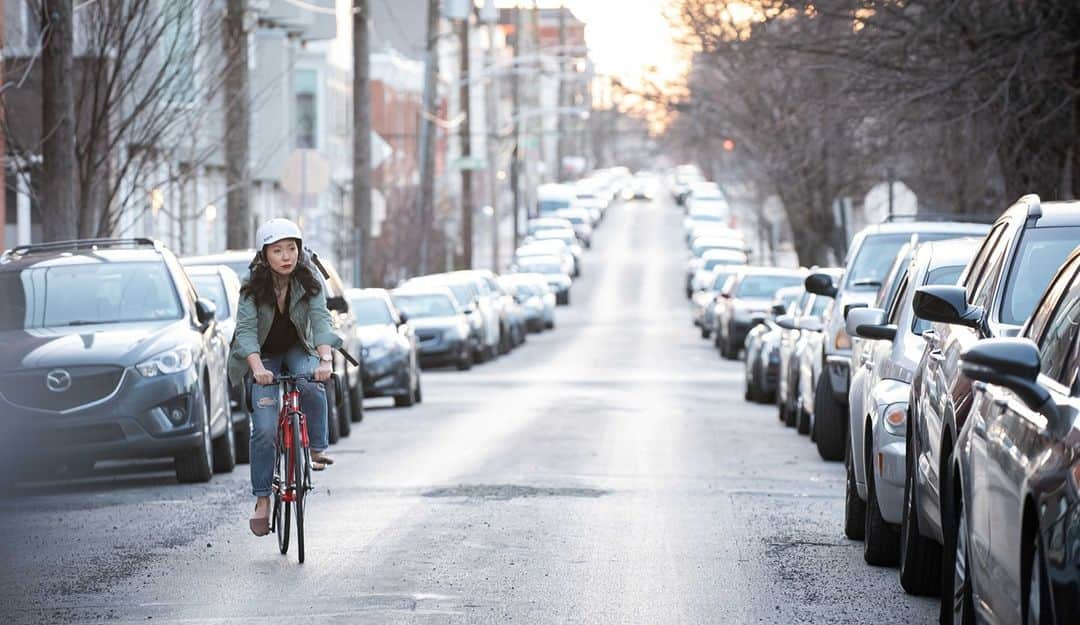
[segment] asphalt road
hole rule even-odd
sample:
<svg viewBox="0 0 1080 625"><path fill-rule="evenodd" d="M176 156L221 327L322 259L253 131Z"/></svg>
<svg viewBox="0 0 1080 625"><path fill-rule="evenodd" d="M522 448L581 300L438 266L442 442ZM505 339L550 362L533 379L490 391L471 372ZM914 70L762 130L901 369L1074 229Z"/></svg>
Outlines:
<svg viewBox="0 0 1080 625"><path fill-rule="evenodd" d="M425 404L405 410L372 401L364 423L333 449L338 464L316 477L317 489L307 501L307 563L279 555L273 536L255 539L246 528L252 506L246 465L205 485L176 485L168 462L105 466L82 480L25 485L17 497L0 502L0 623L140 622L243 623L255 622L391 623L931 623L937 602L903 595L894 570L867 567L859 544L841 536L843 466L820 461L809 441L779 424L773 408L743 402L741 363L725 363L690 324L683 288L682 212L664 203L632 202L613 208L598 233L568 308L560 308L557 331L532 336L521 350L469 372L437 371L423 374Z"/></svg>

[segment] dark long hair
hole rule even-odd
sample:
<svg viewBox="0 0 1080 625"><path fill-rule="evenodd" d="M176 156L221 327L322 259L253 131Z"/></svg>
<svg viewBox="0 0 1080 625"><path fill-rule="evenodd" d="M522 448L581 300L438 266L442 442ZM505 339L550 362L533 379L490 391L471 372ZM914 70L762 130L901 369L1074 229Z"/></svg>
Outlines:
<svg viewBox="0 0 1080 625"><path fill-rule="evenodd" d="M273 272L266 260L263 252L259 251L253 259L249 276L241 288L240 297L252 296L257 304L276 305L277 301L273 286ZM316 276L307 252L301 247L296 265L290 277L296 279L304 290L303 298L308 299L318 294L322 288L321 283Z"/></svg>

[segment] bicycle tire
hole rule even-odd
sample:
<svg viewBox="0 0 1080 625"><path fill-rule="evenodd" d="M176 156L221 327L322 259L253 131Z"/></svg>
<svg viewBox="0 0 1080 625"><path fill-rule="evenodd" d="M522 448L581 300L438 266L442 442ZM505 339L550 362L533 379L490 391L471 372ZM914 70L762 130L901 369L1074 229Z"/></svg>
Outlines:
<svg viewBox="0 0 1080 625"><path fill-rule="evenodd" d="M291 420L294 444L293 449L293 476L295 481L294 504L295 509L298 562L302 564L305 560L304 529L304 501L306 493L306 485L304 471L306 464L305 460L306 456L303 442L299 415L294 413Z"/></svg>
<svg viewBox="0 0 1080 625"><path fill-rule="evenodd" d="M290 511L288 502L282 500L282 493L288 488L287 470L289 465L287 451L284 447L281 435L278 436L278 473L280 477L277 490L275 493L274 518L280 553L284 555L288 552L290 537Z"/></svg>

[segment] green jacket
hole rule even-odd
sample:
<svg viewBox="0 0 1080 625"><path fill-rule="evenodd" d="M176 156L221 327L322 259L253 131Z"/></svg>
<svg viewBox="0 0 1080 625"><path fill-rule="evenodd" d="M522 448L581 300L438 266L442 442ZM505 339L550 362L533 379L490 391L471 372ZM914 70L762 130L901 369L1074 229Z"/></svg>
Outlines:
<svg viewBox="0 0 1080 625"><path fill-rule="evenodd" d="M269 333L275 313L274 304L257 304L251 294L240 298L237 315L236 326L228 361L228 376L231 384L235 386L242 384L244 377L250 370L247 358L250 354L259 352ZM297 279L292 278L288 312L304 348L313 355L317 354L316 345L328 345L336 348L342 344L341 338L334 332L326 299L325 284L317 295L304 299L304 289Z"/></svg>

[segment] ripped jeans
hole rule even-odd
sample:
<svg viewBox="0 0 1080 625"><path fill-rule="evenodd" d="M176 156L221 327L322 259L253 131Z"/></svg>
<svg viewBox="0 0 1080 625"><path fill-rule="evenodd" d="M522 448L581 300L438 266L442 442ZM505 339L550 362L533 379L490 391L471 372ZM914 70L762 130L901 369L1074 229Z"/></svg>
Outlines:
<svg viewBox="0 0 1080 625"><path fill-rule="evenodd" d="M253 494L258 497L272 495L272 484L275 461L275 444L281 397L280 385L266 385L252 384L251 402L253 406L250 446L250 470ZM328 446L328 410L325 390L322 383L307 383L301 382L297 384L301 394L301 409L305 415L311 449L314 453L324 451ZM263 366L277 376L283 373L298 374L311 374L319 363L319 358L308 353L301 345L295 345L285 354L262 357Z"/></svg>

